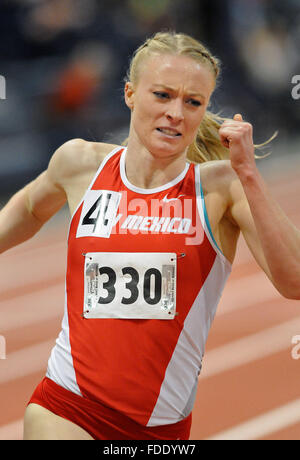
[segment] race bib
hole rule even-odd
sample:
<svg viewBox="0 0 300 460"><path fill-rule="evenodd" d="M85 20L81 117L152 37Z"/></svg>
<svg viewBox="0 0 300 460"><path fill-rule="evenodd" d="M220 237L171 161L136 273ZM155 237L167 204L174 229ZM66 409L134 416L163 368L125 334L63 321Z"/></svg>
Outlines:
<svg viewBox="0 0 300 460"><path fill-rule="evenodd" d="M135 319L174 319L176 312L176 253L86 253L85 257L84 278L84 306L83 317L88 318L112 318Z"/></svg>
<svg viewBox="0 0 300 460"><path fill-rule="evenodd" d="M76 235L77 238L90 236L93 237L109 238L115 221L117 211L121 198L121 193L107 190L89 190L86 194L84 200Z"/></svg>

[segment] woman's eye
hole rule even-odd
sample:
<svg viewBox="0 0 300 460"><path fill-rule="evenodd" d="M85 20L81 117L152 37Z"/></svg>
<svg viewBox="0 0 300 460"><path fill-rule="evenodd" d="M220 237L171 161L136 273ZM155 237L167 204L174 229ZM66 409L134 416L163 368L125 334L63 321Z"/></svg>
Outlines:
<svg viewBox="0 0 300 460"><path fill-rule="evenodd" d="M154 92L153 94L159 98L163 99L165 98L169 98L169 94L165 92Z"/></svg>
<svg viewBox="0 0 300 460"><path fill-rule="evenodd" d="M152 93L157 97L161 99L170 99L170 97L171 97L169 93L160 91L156 91ZM193 99L189 99L188 98L187 103L195 107L199 107L201 104L201 102L197 100Z"/></svg>
<svg viewBox="0 0 300 460"><path fill-rule="evenodd" d="M198 107L202 104L197 100L191 99L187 101L189 102L188 103L196 107Z"/></svg>

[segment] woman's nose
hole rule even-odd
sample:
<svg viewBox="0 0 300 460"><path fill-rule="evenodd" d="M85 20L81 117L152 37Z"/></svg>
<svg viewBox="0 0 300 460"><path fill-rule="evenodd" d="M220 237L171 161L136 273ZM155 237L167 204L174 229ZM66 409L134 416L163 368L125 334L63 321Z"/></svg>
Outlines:
<svg viewBox="0 0 300 460"><path fill-rule="evenodd" d="M166 110L166 115L168 119L173 121L175 122L182 121L184 117L183 112L182 102L181 101L176 99L177 100L173 100L168 107L167 112Z"/></svg>

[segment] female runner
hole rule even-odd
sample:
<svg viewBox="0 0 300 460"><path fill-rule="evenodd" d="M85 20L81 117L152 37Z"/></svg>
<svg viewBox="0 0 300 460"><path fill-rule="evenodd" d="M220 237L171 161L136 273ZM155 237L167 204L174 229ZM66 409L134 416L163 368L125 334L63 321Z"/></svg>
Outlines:
<svg viewBox="0 0 300 460"><path fill-rule="evenodd" d="M242 233L255 259L279 292L288 299L300 299L300 234L271 196L256 166L251 126L237 113L233 119L221 119L207 110L219 73L219 62L202 44L185 34L158 33L143 44L134 54L125 88L125 101L131 112L129 136L125 147L76 139L68 141L55 152L46 171L12 197L0 214L0 253L30 238L67 202L72 216L69 229L65 305L61 331L49 358L47 373L32 395L25 413L24 439L189 439L192 410L207 336L234 259L238 237Z"/></svg>

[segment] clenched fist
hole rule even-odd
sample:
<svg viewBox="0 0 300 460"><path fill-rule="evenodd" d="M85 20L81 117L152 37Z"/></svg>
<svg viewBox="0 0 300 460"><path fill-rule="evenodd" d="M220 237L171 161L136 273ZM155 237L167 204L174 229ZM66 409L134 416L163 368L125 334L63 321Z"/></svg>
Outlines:
<svg viewBox="0 0 300 460"><path fill-rule="evenodd" d="M252 134L253 132L252 126L250 123L243 121L242 114L235 114L233 119L224 121L219 130L220 140L223 146L229 149L230 153L230 159L232 167L237 173L243 170L255 167L255 162L253 138Z"/></svg>

